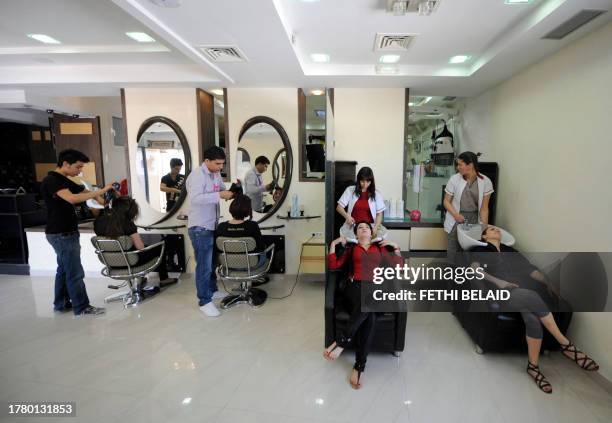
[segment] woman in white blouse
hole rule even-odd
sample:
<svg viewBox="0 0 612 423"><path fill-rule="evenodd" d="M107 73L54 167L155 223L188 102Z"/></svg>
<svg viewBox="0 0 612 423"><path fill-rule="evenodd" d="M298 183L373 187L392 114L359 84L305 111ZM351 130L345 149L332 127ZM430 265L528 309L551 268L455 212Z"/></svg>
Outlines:
<svg viewBox="0 0 612 423"><path fill-rule="evenodd" d="M372 238L376 240L384 238L386 234L386 229L382 226L383 214L385 207L384 199L381 193L376 188L372 169L368 167L362 167L357 174L355 185L348 186L338 201L336 211L345 218L345 222L340 231L340 235L344 236L350 239L354 238L352 231L352 226L357 222L366 222L371 224L373 229Z"/></svg>
<svg viewBox="0 0 612 423"><path fill-rule="evenodd" d="M474 224L480 224L484 227L488 226L489 210L489 202L494 189L490 179L478 172L478 156L472 152L467 151L460 154L457 160L457 173L450 178L445 188L444 206L447 211L443 229L448 233L447 259L455 263L455 256L458 251L462 251L458 241L457 232L457 224L465 223Z"/></svg>

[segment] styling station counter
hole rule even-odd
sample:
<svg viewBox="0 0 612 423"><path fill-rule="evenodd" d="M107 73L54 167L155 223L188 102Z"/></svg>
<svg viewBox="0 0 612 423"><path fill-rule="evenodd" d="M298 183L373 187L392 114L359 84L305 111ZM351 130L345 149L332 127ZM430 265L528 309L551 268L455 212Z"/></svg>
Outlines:
<svg viewBox="0 0 612 423"><path fill-rule="evenodd" d="M44 226L36 226L25 229L28 244L30 276L55 276L57 266L55 252L46 239ZM162 240L166 242L167 267L170 274L185 272L185 257L184 238L183 234L174 230L160 229L150 230L138 230L146 246ZM91 239L96 235L93 231L93 221L79 223L81 254L81 261L86 277L100 277L103 266L96 254Z"/></svg>
<svg viewBox="0 0 612 423"><path fill-rule="evenodd" d="M403 218L386 218L383 222L383 226L389 230L388 239L398 243L401 250L405 252L411 251L418 252L429 252L436 253L445 252L447 248L447 235L443 228L443 225L440 219L422 219L419 221L411 221L408 215Z"/></svg>

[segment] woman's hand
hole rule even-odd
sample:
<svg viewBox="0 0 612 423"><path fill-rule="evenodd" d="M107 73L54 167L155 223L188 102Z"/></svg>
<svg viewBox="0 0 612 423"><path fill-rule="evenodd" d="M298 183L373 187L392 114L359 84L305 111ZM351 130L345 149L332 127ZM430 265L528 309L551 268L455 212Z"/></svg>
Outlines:
<svg viewBox="0 0 612 423"><path fill-rule="evenodd" d="M346 238L341 236L341 237L338 238L332 241L330 245L330 251L335 251L335 246L340 243L341 244L344 246L346 245L347 240Z"/></svg>
<svg viewBox="0 0 612 423"><path fill-rule="evenodd" d="M351 215L347 215L346 219L345 220L345 224L351 227L355 224L355 220L354 219Z"/></svg>
<svg viewBox="0 0 612 423"><path fill-rule="evenodd" d="M456 222L459 223L464 223L466 220L464 216L462 214L458 213L453 216Z"/></svg>

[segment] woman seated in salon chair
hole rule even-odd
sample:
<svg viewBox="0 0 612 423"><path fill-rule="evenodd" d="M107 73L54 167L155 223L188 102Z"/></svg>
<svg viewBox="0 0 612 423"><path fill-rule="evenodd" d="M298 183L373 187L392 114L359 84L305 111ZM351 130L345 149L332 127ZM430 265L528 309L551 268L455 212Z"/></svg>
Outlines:
<svg viewBox="0 0 612 423"><path fill-rule="evenodd" d="M471 250L469 260L472 266L482 266L486 263L485 280L491 283L495 289L503 289L510 290L510 298L499 305L506 311L520 312L526 328L526 337L528 352L528 362L526 371L534 380L539 389L546 393L552 393L552 386L545 377L538 366L544 326L560 345L562 354L573 361L581 368L588 371L596 371L600 368L597 363L585 353L579 350L560 330L551 311L551 307L562 308L563 301L560 297L557 290L545 275L541 272L516 250L501 243L501 231L493 226L488 226L482 233L481 242L487 242L486 246L477 247ZM498 253L515 253L502 255Z"/></svg>
<svg viewBox="0 0 612 423"><path fill-rule="evenodd" d="M260 252L266 249L265 242L260 229L258 223L252 220L253 213L251 199L246 195L240 193L235 196L228 209L233 219L219 224L215 232L215 237L227 237L231 238L248 237L255 239L256 244L256 248L255 252ZM266 257L262 256L258 265L266 261Z"/></svg>
<svg viewBox="0 0 612 423"><path fill-rule="evenodd" d="M110 200L108 205L100 214L94 222L94 232L99 236L116 239L122 236L129 236L133 244L132 250L141 250L146 247L140 235L134 222L139 214L139 207L135 200L128 196L120 196ZM156 269L159 275L160 283L162 287L166 285L177 283L177 278L169 278L166 263L166 257L164 256ZM158 257L160 253L161 246L139 254L139 262L134 265L135 267Z"/></svg>
<svg viewBox="0 0 612 423"><path fill-rule="evenodd" d="M343 290L342 294L350 305L350 316L347 328L336 340L324 350L324 357L328 360L335 360L354 338L356 350L355 355L355 362L350 378L350 384L355 389L361 388L361 374L364 370L374 336L377 316L376 312L361 312L361 294L362 284L371 284L375 267L402 265L403 261L398 245L390 241L373 242L373 231L370 222L359 222L354 225L354 236L357 240L357 244L347 244L347 239L343 237L334 240L330 245L328 260L329 269L349 268L349 278Z"/></svg>

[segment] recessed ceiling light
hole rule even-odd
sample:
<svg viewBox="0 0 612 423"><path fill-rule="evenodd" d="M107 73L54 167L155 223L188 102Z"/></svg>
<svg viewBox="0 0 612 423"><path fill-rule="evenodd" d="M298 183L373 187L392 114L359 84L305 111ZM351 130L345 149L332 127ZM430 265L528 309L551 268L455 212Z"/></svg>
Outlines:
<svg viewBox="0 0 612 423"><path fill-rule="evenodd" d="M47 44L61 44L61 42L47 35L43 34L27 34L28 37Z"/></svg>
<svg viewBox="0 0 612 423"><path fill-rule="evenodd" d="M400 60L400 56L398 55L388 54L390 55L384 55L379 58L380 63L384 63L388 64L391 63L396 63Z"/></svg>
<svg viewBox="0 0 612 423"><path fill-rule="evenodd" d="M324 94L324 90L320 89L315 89L310 91L311 95L319 96Z"/></svg>
<svg viewBox="0 0 612 423"><path fill-rule="evenodd" d="M125 34L129 37L133 39L138 42L144 43L148 43L155 42L155 39L143 32L126 32Z"/></svg>
<svg viewBox="0 0 612 423"><path fill-rule="evenodd" d="M187 397L183 399L182 403L183 405L187 405L191 403L192 399L191 397Z"/></svg>
<svg viewBox="0 0 612 423"><path fill-rule="evenodd" d="M313 62L320 63L326 63L330 61L330 56L327 54L311 54L310 57Z"/></svg>
<svg viewBox="0 0 612 423"><path fill-rule="evenodd" d="M449 63L454 64L459 64L464 63L470 59L470 56L464 55L456 55L458 56L453 56L449 61Z"/></svg>
<svg viewBox="0 0 612 423"><path fill-rule="evenodd" d="M532 0L505 0L505 4L509 5L524 4L528 4L532 2Z"/></svg>
<svg viewBox="0 0 612 423"><path fill-rule="evenodd" d="M211 92L212 93L215 95L222 96L224 93L222 89L212 89Z"/></svg>

